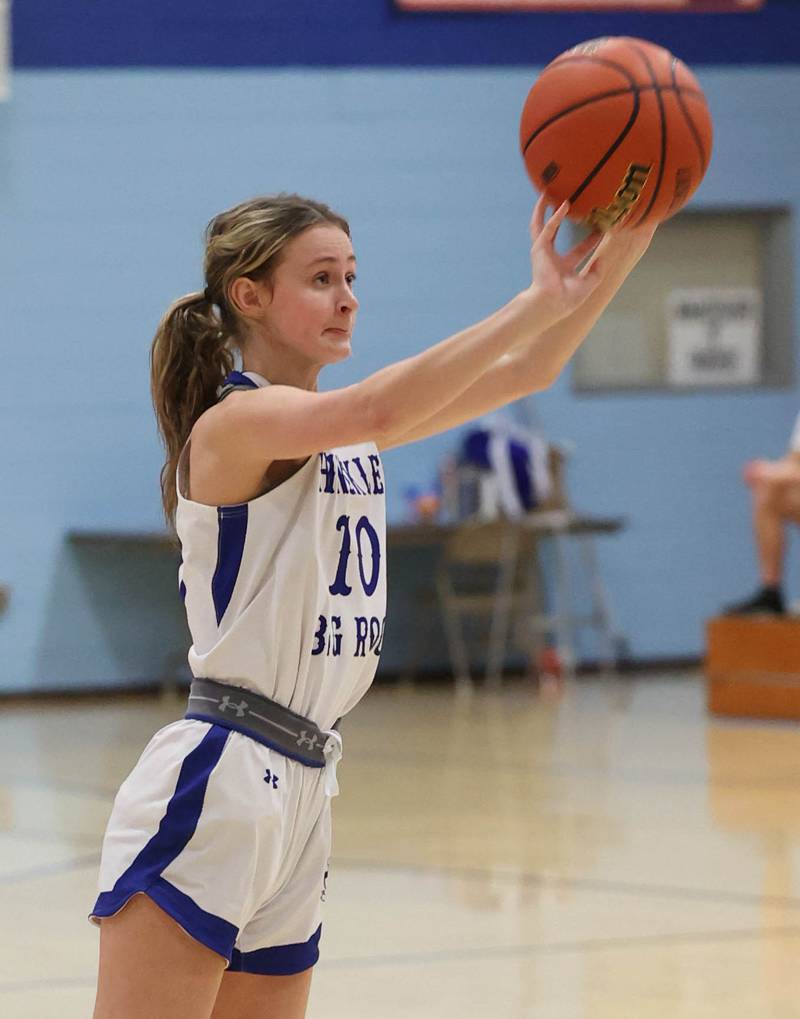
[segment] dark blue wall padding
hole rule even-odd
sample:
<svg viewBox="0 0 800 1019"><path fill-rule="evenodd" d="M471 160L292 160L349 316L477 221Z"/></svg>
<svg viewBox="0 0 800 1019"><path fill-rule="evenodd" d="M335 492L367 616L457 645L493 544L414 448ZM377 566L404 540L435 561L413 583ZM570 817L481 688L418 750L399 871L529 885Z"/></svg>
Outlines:
<svg viewBox="0 0 800 1019"><path fill-rule="evenodd" d="M664 45L690 64L800 64L800 1L768 0L765 8L750 14L556 13L473 14L469 13L428 14L399 11L390 0L151 0L16 0L12 6L14 65L20 68L75 67L168 67L369 66L542 65L576 42L608 34L638 35Z"/></svg>

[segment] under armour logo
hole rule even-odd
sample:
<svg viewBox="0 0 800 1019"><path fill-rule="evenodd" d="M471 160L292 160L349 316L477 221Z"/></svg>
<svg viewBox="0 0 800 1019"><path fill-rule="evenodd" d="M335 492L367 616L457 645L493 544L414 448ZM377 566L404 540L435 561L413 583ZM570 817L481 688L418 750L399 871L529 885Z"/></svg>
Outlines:
<svg viewBox="0 0 800 1019"><path fill-rule="evenodd" d="M236 717L240 718L245 716L246 710L248 707L248 702L242 700L239 704L233 703L230 699L229 695L224 695L219 704L219 710L223 712L228 709L236 710Z"/></svg>
<svg viewBox="0 0 800 1019"><path fill-rule="evenodd" d="M296 742L297 746L301 747L305 746L309 749L312 750L316 749L319 742L319 737L317 734L307 735L307 730L301 730Z"/></svg>

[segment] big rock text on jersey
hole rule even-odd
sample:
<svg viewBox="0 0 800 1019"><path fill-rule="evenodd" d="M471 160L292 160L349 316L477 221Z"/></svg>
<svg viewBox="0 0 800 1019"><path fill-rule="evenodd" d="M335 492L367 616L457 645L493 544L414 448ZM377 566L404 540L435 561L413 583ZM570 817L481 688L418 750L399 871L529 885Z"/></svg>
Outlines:
<svg viewBox="0 0 800 1019"><path fill-rule="evenodd" d="M344 513L337 518L335 526L340 538L337 561L328 586L331 607L339 598L346 599L353 593L353 584L358 585L365 596L371 598L377 587L383 560L380 536L366 514ZM368 653L380 656L385 626L385 616L355 615L343 622L343 612L334 612L326 605L326 611L319 614L311 654L338 657L342 654L345 629L353 629L347 644L353 657L365 657ZM320 493L334 495L382 495L385 490L380 457L375 454L343 458L334 453L321 453L319 457L320 467Z"/></svg>

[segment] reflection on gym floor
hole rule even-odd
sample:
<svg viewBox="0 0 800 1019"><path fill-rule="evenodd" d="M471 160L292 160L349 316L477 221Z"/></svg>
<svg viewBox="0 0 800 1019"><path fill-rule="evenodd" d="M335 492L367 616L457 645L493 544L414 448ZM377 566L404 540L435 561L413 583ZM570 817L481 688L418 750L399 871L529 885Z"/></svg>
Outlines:
<svg viewBox="0 0 800 1019"><path fill-rule="evenodd" d="M335 803L334 865L329 883L322 958L315 975L309 1019L445 1019L617 1019L634 1015L643 1019L787 1019L800 1016L800 860L800 732L792 725L721 722L707 718L697 675L662 675L620 680L574 681L559 700L542 700L526 683L510 681L499 690L455 697L452 687L377 687L343 724L342 794ZM84 919L94 895L100 837L117 787L155 728L181 715L181 699L144 697L7 706L0 719L0 936L0 1015L15 1019L77 1019L92 1014L98 932Z"/></svg>

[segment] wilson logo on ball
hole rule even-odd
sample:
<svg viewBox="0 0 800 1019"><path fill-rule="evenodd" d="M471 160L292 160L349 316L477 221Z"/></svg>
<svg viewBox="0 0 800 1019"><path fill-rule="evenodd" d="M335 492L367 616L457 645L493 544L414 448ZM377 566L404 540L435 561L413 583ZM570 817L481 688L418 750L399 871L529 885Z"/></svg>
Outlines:
<svg viewBox="0 0 800 1019"><path fill-rule="evenodd" d="M619 223L631 210L639 199L649 177L652 167L632 163L628 168L623 181L616 193L613 201L606 208L595 208L586 219L587 224L599 230L604 231Z"/></svg>

